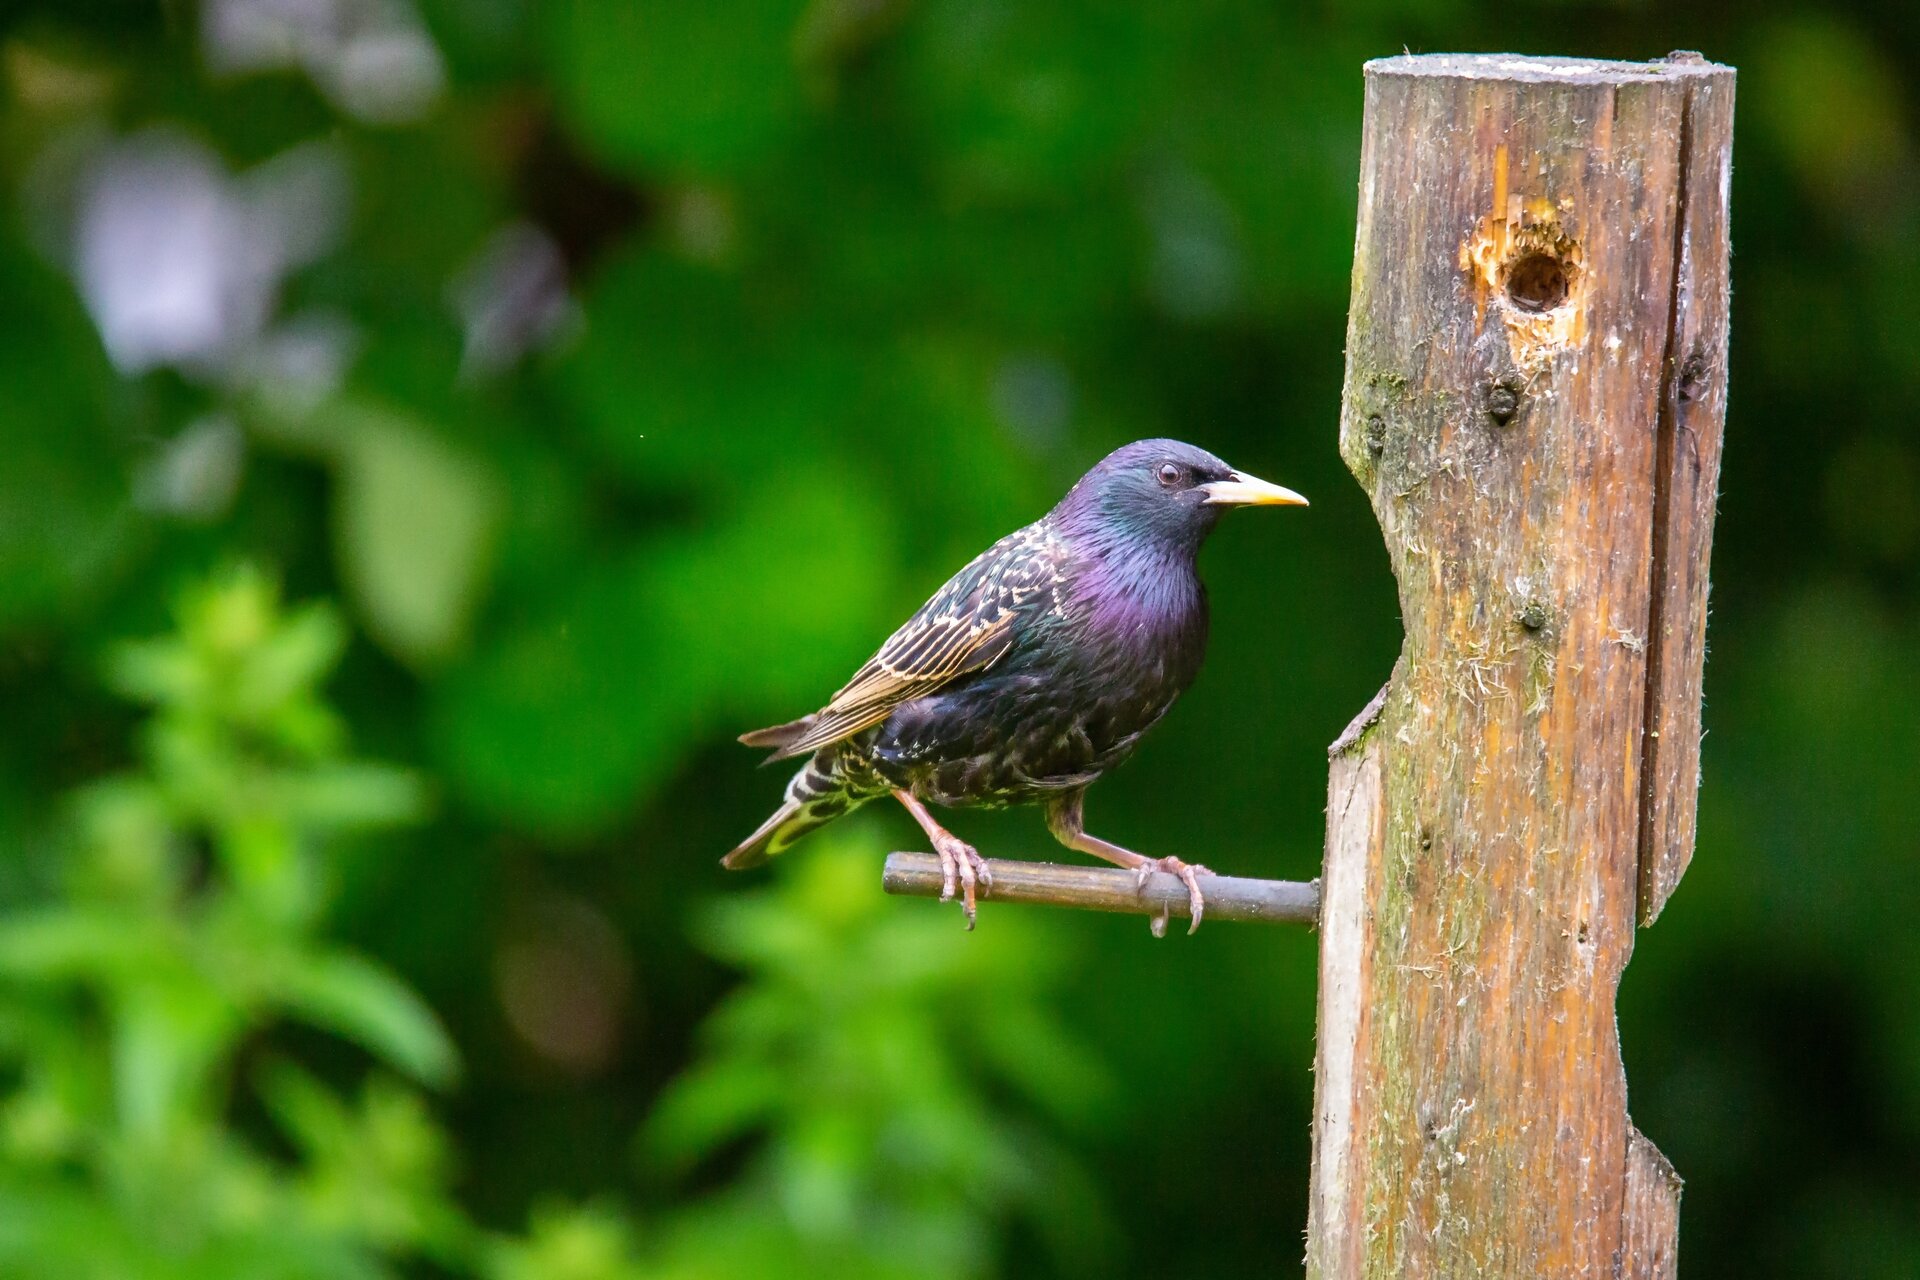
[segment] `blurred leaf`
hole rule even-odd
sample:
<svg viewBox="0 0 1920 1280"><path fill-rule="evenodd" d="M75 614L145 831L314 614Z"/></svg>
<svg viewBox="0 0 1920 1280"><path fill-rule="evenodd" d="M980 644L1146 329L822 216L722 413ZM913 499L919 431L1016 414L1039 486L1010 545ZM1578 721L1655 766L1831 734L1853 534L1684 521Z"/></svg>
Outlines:
<svg viewBox="0 0 1920 1280"><path fill-rule="evenodd" d="M337 664L348 642L345 628L332 606L311 605L287 611L279 623L245 642L249 650L237 667L237 678L227 693L237 710L249 723L295 729L288 739L310 749L320 744L304 740L297 727L282 719L291 704L298 704ZM271 599L263 607L271 610L275 603Z"/></svg>
<svg viewBox="0 0 1920 1280"><path fill-rule="evenodd" d="M500 1239L488 1249L481 1272L489 1280L639 1280L659 1273L636 1262L634 1233L626 1220L612 1205L599 1203L576 1207L548 1206L535 1210L524 1239Z"/></svg>
<svg viewBox="0 0 1920 1280"><path fill-rule="evenodd" d="M182 703L206 698L209 692L203 679L204 668L187 645L172 637L124 643L110 651L102 667L109 687L124 697L149 703Z"/></svg>
<svg viewBox="0 0 1920 1280"><path fill-rule="evenodd" d="M112 1044L115 1090L119 1121L134 1139L156 1143L173 1131L185 1130L196 1120L204 1121L213 1100L207 1095L216 1063L239 1022L239 1011L226 998L180 972L164 972L125 984L117 993L116 1028Z"/></svg>
<svg viewBox="0 0 1920 1280"><path fill-rule="evenodd" d="M416 823L426 816L429 809L427 789L414 772L386 765L355 762L320 765L281 782L279 791L290 809L303 821L328 830L372 830Z"/></svg>
<svg viewBox="0 0 1920 1280"><path fill-rule="evenodd" d="M484 464L396 414L365 408L353 414L353 428L343 442L339 466L341 490L336 511L337 547L344 577L375 638L396 655L417 666L432 666L447 659L462 645L488 575L504 503L495 478Z"/></svg>
<svg viewBox="0 0 1920 1280"><path fill-rule="evenodd" d="M355 1041L382 1060L428 1084L445 1085L457 1072L456 1052L431 1010L408 988L390 974L355 954L343 952L318 952L299 957L270 970L265 977L273 994L292 1012L314 1024Z"/></svg>
<svg viewBox="0 0 1920 1280"><path fill-rule="evenodd" d="M0 919L0 972L17 979L70 981L144 969L168 949L167 939L151 928L130 927L125 915L115 911L62 908L17 913Z"/></svg>
<svg viewBox="0 0 1920 1280"><path fill-rule="evenodd" d="M92 855L84 871L75 878L108 900L127 897L158 901L178 888L182 861L172 828L172 814L161 789L146 779L124 776L102 780L75 792L70 808L78 844Z"/></svg>
<svg viewBox="0 0 1920 1280"><path fill-rule="evenodd" d="M723 1060L699 1065L682 1074L649 1115L641 1135L642 1148L650 1160L673 1172L680 1173L724 1144L767 1120L787 1087L780 1072L768 1064L736 1060Z"/></svg>
<svg viewBox="0 0 1920 1280"><path fill-rule="evenodd" d="M500 635L440 687L435 741L451 779L475 807L557 833L580 833L608 823L630 805L647 779L668 767L677 736L692 728L694 691L683 681L660 678L672 663L653 619L649 562L638 556L630 563L589 572L570 583L554 611Z"/></svg>
<svg viewBox="0 0 1920 1280"><path fill-rule="evenodd" d="M349 1230L388 1250L420 1249L441 1254L464 1249L470 1233L440 1192L446 1161L445 1142L417 1095L380 1076L370 1079L352 1106L312 1075L287 1061L276 1061L261 1072L261 1093L291 1140L307 1158L300 1193L316 1220L334 1230Z"/></svg>
<svg viewBox="0 0 1920 1280"><path fill-rule="evenodd" d="M252 567L238 566L184 591L173 605L179 634L117 644L109 650L103 671L110 686L122 696L160 706L198 725L207 717L232 719L251 729L266 730L297 751L319 751L335 745L338 731L330 715L311 701L314 686L336 665L347 642L344 629L333 609L319 604L281 613L278 586Z"/></svg>

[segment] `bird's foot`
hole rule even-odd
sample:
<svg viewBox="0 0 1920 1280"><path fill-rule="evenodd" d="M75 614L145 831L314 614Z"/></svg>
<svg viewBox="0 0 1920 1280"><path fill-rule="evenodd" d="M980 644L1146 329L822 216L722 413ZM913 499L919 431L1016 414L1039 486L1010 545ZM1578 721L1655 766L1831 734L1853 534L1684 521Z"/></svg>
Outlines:
<svg viewBox="0 0 1920 1280"><path fill-rule="evenodd" d="M1205 904L1197 879L1199 875L1212 875L1206 866L1188 863L1176 857L1143 860L1136 869L1137 881L1140 888L1144 889L1150 876L1157 871L1177 876L1185 885L1189 896L1190 918L1189 936L1197 931L1203 917ZM1170 912L1163 910L1150 919L1150 929L1155 937L1165 937Z"/></svg>
<svg viewBox="0 0 1920 1280"><path fill-rule="evenodd" d="M946 832L932 837L935 851L941 862L943 877L941 901L952 901L957 886L962 898L966 929L970 931L975 928L977 910L977 893L991 890L992 877L986 861L972 846Z"/></svg>

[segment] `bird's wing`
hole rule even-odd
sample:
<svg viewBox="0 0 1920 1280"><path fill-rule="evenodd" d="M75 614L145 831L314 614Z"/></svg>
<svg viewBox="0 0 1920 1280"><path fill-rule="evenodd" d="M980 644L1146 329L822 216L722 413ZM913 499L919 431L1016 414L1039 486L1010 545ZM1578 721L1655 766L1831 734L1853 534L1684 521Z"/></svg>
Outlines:
<svg viewBox="0 0 1920 1280"><path fill-rule="evenodd" d="M774 759L800 755L859 732L883 720L899 705L933 692L961 676L987 669L1011 648L1027 603L1043 596L1056 605L1059 582L1058 549L1048 529L1037 524L1008 535L960 571L911 617L819 712L791 725L746 736L750 745L778 746Z"/></svg>

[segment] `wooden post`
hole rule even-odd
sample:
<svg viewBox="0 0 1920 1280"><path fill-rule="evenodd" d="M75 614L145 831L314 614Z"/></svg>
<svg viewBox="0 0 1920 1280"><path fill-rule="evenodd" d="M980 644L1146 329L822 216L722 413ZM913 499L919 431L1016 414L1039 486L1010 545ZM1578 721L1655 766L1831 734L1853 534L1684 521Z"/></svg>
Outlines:
<svg viewBox="0 0 1920 1280"><path fill-rule="evenodd" d="M1323 887L1321 977L1308 1272L1317 1277L1645 1277L1673 1275L1679 1183L1664 1158L1631 1127L1613 1008L1638 918L1651 921L1684 868L1692 846L1709 546L1724 407L1732 71L1686 54L1644 65L1496 56L1408 56L1370 63L1340 450L1374 505L1398 583L1406 641L1389 685L1334 748Z"/></svg>

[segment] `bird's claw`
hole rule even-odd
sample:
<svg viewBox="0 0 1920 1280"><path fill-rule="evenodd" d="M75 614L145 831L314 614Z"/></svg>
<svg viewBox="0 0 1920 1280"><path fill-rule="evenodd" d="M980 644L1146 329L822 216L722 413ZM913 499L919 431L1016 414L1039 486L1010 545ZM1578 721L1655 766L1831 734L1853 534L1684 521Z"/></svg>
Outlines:
<svg viewBox="0 0 1920 1280"><path fill-rule="evenodd" d="M1189 936L1197 931L1204 914L1205 900L1198 884L1198 876L1213 874L1205 866L1188 863L1176 857L1144 860L1136 869L1137 886L1143 891L1152 874L1157 871L1174 875L1184 883L1188 892L1190 916ZM1156 938L1165 937L1170 911L1164 908L1150 919L1150 930Z"/></svg>
<svg viewBox="0 0 1920 1280"><path fill-rule="evenodd" d="M953 837L934 840L936 854L940 858L943 874L941 901L951 901L958 887L962 899L966 930L971 931L975 928L977 911L977 894L991 890L992 877L986 860L971 846Z"/></svg>

